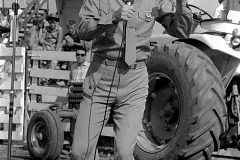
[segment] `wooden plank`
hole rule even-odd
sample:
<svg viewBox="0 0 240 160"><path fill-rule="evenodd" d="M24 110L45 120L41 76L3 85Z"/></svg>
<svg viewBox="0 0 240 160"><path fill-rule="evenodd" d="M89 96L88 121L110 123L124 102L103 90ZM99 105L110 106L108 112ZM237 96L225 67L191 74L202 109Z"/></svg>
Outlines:
<svg viewBox="0 0 240 160"><path fill-rule="evenodd" d="M11 82L9 81L5 81L0 85L0 89L3 90L11 90ZM24 88L23 87L25 86L23 86L21 81L15 81L14 84L14 89L17 90L23 90Z"/></svg>
<svg viewBox="0 0 240 160"><path fill-rule="evenodd" d="M30 102L28 108L29 111L39 111L45 109L46 109L51 105L54 103L42 103ZM63 105L63 109L66 109L68 107L65 105Z"/></svg>
<svg viewBox="0 0 240 160"><path fill-rule="evenodd" d="M15 64L15 73L24 73L24 68L23 64ZM11 65L10 71L7 73L12 73L12 68L11 70L12 66Z"/></svg>
<svg viewBox="0 0 240 160"><path fill-rule="evenodd" d="M13 131L12 134L12 140L22 140L22 136L23 136L20 132L16 131ZM0 131L0 139L8 139L8 131Z"/></svg>
<svg viewBox="0 0 240 160"><path fill-rule="evenodd" d="M42 95L41 98L41 102L44 103L56 103L57 102L68 103L68 98L67 97L53 96L46 95Z"/></svg>
<svg viewBox="0 0 240 160"><path fill-rule="evenodd" d="M29 111L39 111L45 109L46 109L52 104L50 103L42 103L30 102L28 108Z"/></svg>
<svg viewBox="0 0 240 160"><path fill-rule="evenodd" d="M10 103L10 99L8 98L0 98L0 104L1 108L3 106L9 106ZM23 107L22 104L22 99L20 98L14 98L14 106L17 107Z"/></svg>
<svg viewBox="0 0 240 160"><path fill-rule="evenodd" d="M4 73L6 72L2 73L4 72L0 73L0 79L7 79L8 77L8 73Z"/></svg>
<svg viewBox="0 0 240 160"><path fill-rule="evenodd" d="M13 52L13 48L9 47L5 48L0 48L0 57L11 56L12 56ZM14 55L18 56L22 56L25 55L25 47L16 47L16 54Z"/></svg>
<svg viewBox="0 0 240 160"><path fill-rule="evenodd" d="M76 59L75 52L71 52L55 51L32 51L31 59L36 60L47 60L64 61L76 61Z"/></svg>
<svg viewBox="0 0 240 160"><path fill-rule="evenodd" d="M13 123L16 123L21 124L23 121L23 115L14 114L13 117ZM7 114L1 114L0 117L0 123L9 123L9 115Z"/></svg>
<svg viewBox="0 0 240 160"><path fill-rule="evenodd" d="M61 87L63 88L55 87L49 87L43 86L31 85L30 88L29 93L32 94L50 95L55 96L66 97L68 92L68 88Z"/></svg>
<svg viewBox="0 0 240 160"><path fill-rule="evenodd" d="M60 79L69 80L69 77L70 71L58 70L45 69L31 68L30 73L30 77L38 77L49 78Z"/></svg>
<svg viewBox="0 0 240 160"><path fill-rule="evenodd" d="M31 101L33 102L37 102L37 95L31 94L30 97L31 97ZM38 78L31 78L32 80L31 81L33 85L37 85L38 83ZM33 61L32 67L34 68L38 68L38 63L39 65L38 61Z"/></svg>

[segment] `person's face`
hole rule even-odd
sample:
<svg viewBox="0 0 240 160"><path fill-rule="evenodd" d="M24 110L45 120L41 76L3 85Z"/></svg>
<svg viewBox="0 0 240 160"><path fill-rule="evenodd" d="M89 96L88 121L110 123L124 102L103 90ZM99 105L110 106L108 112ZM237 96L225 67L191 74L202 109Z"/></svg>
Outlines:
<svg viewBox="0 0 240 160"><path fill-rule="evenodd" d="M6 16L8 15L8 11L7 10L3 10L3 15Z"/></svg>
<svg viewBox="0 0 240 160"><path fill-rule="evenodd" d="M76 56L77 62L81 63L85 61L86 53L84 50L77 50L76 52Z"/></svg>
<svg viewBox="0 0 240 160"><path fill-rule="evenodd" d="M70 25L69 27L68 25L68 30L70 34L73 34L75 29L75 25Z"/></svg>
<svg viewBox="0 0 240 160"><path fill-rule="evenodd" d="M48 21L50 29L52 29L52 30L56 28L57 24L57 21L53 19L51 19Z"/></svg>

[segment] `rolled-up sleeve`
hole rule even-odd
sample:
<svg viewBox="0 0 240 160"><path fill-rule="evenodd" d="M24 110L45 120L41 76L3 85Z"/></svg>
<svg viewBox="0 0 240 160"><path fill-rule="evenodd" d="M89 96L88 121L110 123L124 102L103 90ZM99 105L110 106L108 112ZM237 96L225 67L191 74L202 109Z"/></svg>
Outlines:
<svg viewBox="0 0 240 160"><path fill-rule="evenodd" d="M80 19L79 29L78 33L80 37L80 39L89 41L93 39L97 36L103 33L110 27L113 25L114 25L112 21L112 14L110 13L108 14L107 12L105 15L101 15L100 4L99 0L86 0L82 6L79 13ZM105 4L106 6L109 4Z"/></svg>
<svg viewBox="0 0 240 160"><path fill-rule="evenodd" d="M165 1L161 1L159 7L159 17L155 20L158 20L156 21L163 25L163 27L167 30L170 35L176 37L181 38L185 38L189 37L192 29L193 23L193 14L191 10L189 8L187 2L187 0L176 0L176 11L174 12L173 13L171 5L172 6L171 2L168 1L170 0L163 0Z"/></svg>

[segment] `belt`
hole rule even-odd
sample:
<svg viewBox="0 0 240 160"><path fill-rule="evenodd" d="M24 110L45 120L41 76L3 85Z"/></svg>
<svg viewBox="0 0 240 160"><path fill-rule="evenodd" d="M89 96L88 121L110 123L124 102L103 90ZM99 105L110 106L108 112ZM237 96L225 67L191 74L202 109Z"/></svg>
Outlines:
<svg viewBox="0 0 240 160"><path fill-rule="evenodd" d="M118 59L114 57L102 57L95 55L94 54L93 61L103 64L105 64L107 66L111 66L124 69L132 69L136 70L134 69L141 67L146 66L146 60L137 61L133 64L130 66L128 66L124 60L119 58L120 59ZM117 63L118 61L118 65Z"/></svg>

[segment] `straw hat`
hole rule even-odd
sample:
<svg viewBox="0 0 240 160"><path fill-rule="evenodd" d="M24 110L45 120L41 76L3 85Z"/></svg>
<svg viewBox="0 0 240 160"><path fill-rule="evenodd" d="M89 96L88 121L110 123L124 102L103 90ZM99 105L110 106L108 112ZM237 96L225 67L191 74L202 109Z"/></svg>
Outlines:
<svg viewBox="0 0 240 160"><path fill-rule="evenodd" d="M57 21L57 23L60 19L58 15L59 14L53 13L49 13L51 14L47 16L46 20L49 21L51 19L53 19Z"/></svg>

